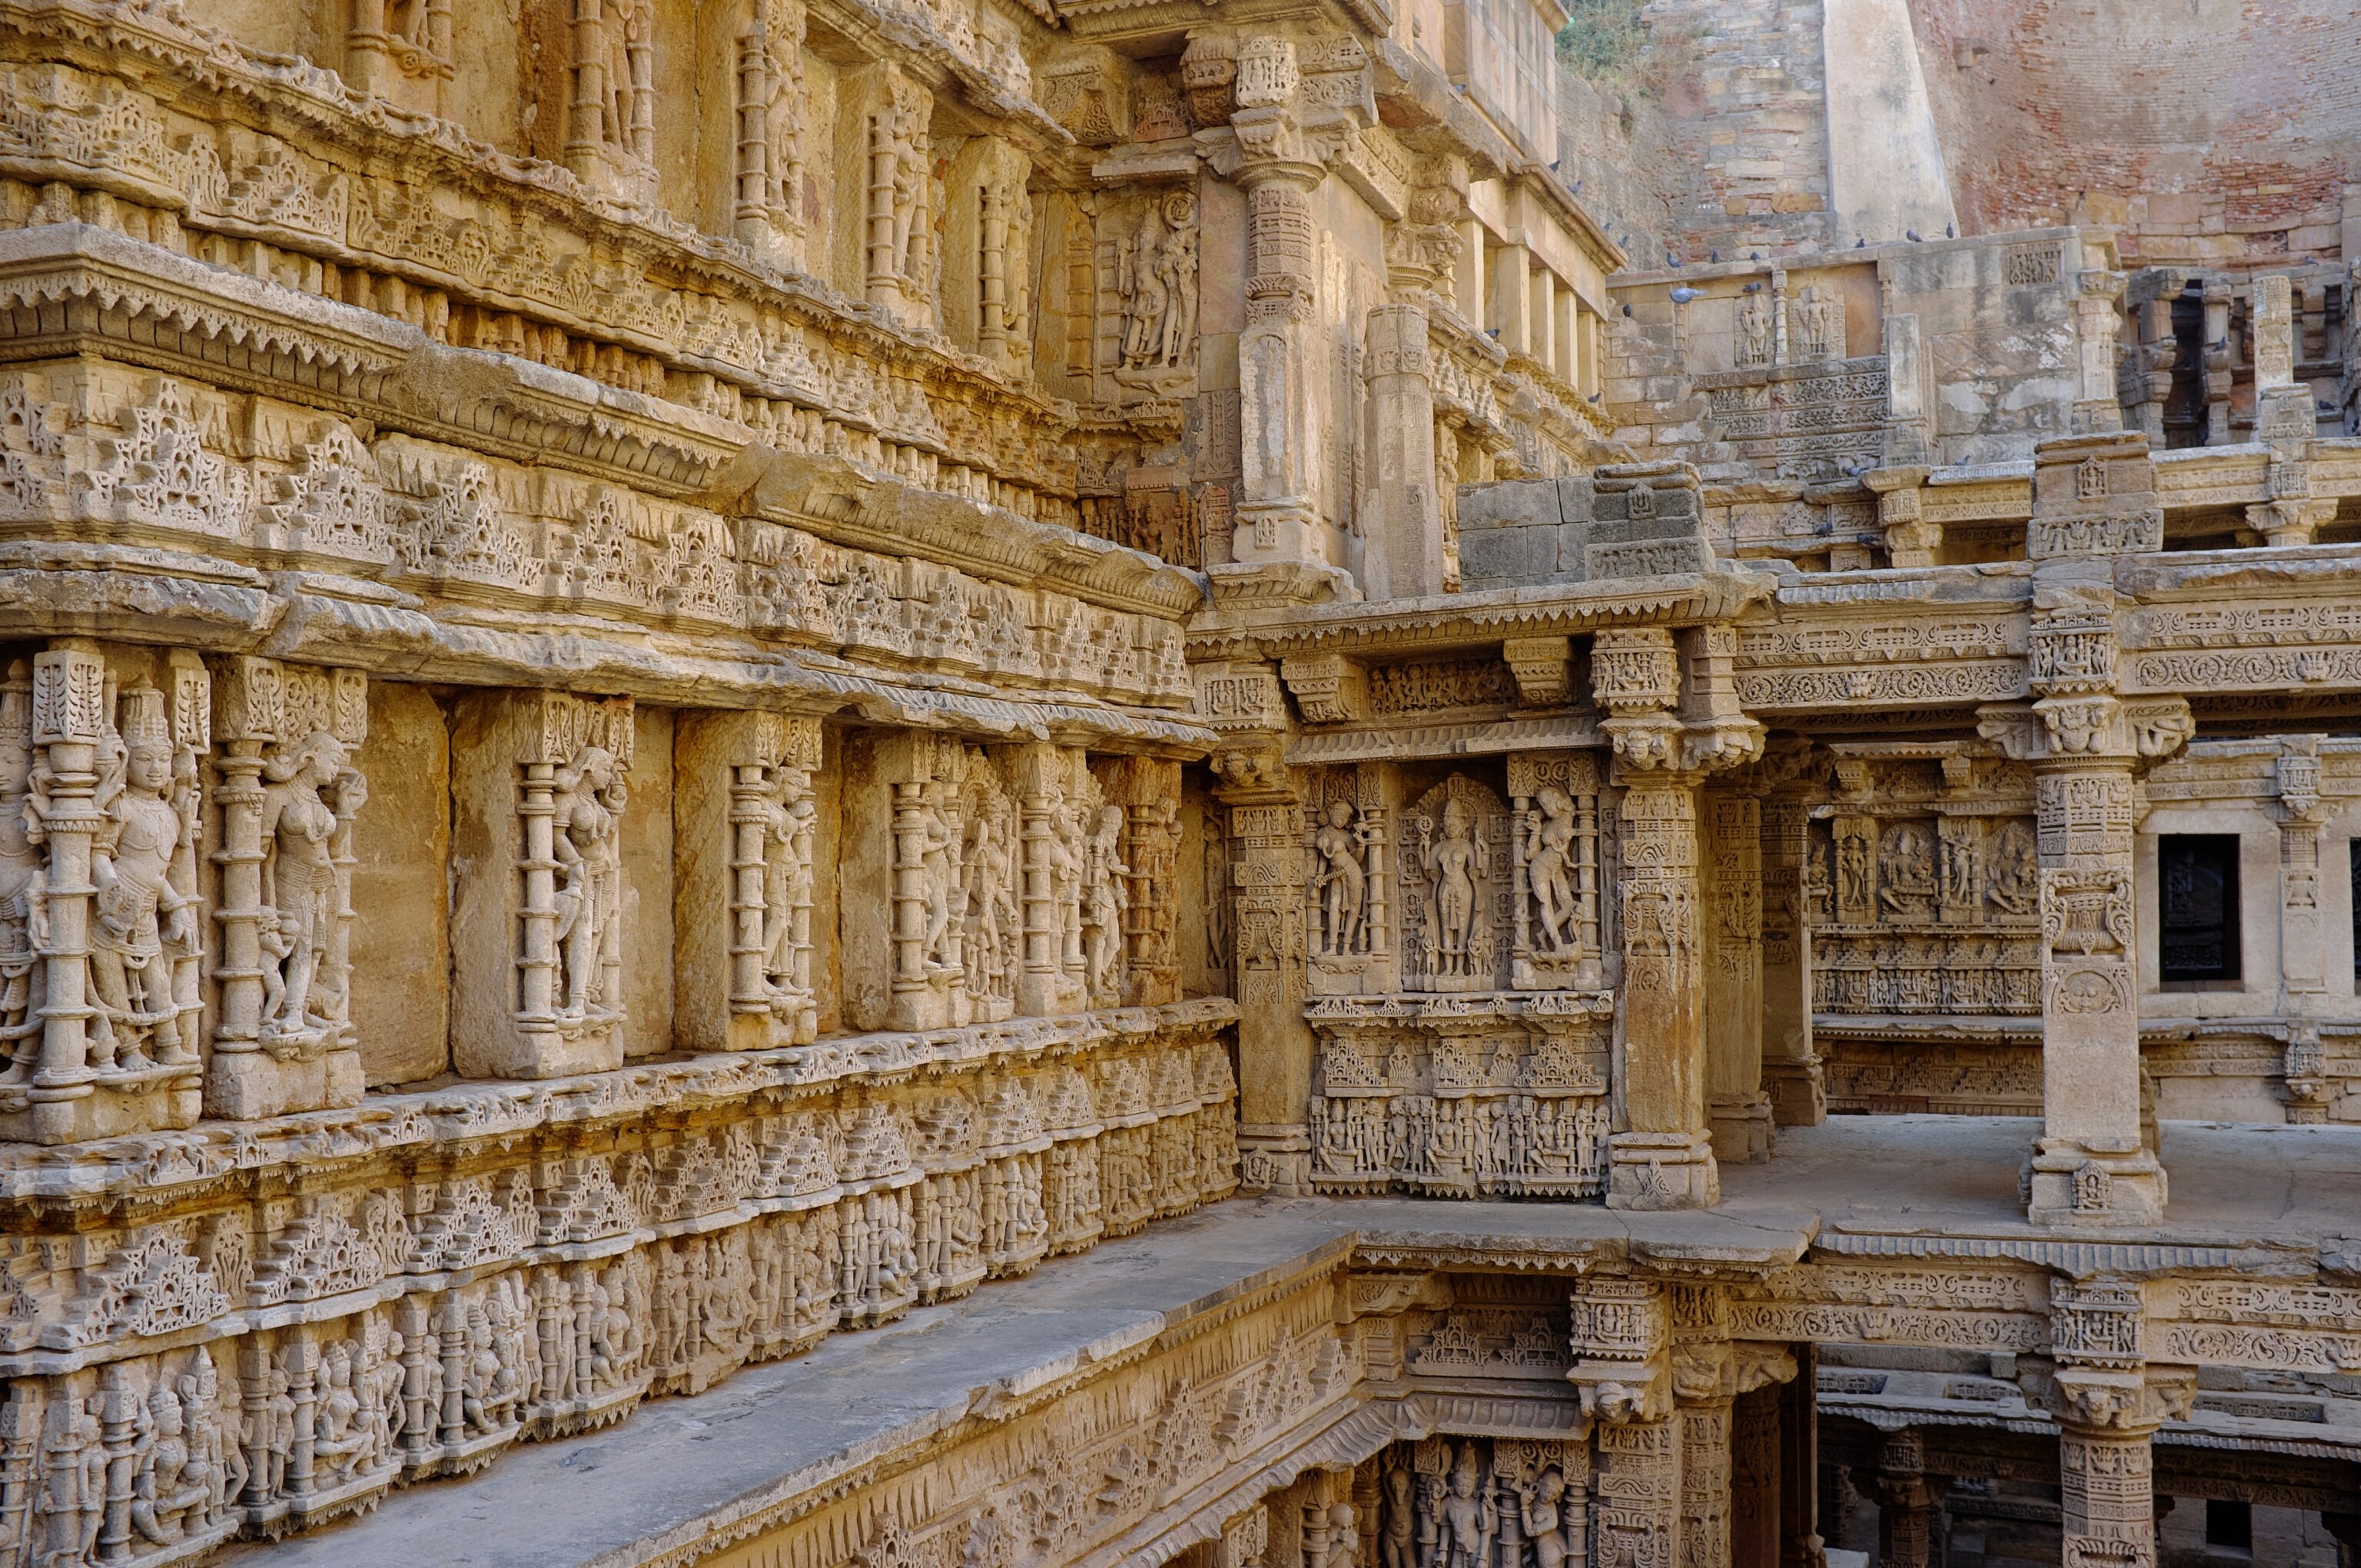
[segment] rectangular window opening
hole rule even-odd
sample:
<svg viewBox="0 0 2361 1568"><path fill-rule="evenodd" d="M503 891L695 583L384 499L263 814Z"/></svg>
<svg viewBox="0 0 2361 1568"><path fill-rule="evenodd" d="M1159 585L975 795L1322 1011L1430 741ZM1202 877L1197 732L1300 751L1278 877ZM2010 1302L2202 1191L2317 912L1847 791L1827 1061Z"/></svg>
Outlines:
<svg viewBox="0 0 2361 1568"><path fill-rule="evenodd" d="M2159 980L2167 985L2230 982L2241 979L2239 910L2239 840L2236 835L2165 835L2159 841Z"/></svg>
<svg viewBox="0 0 2361 1568"><path fill-rule="evenodd" d="M2205 1506L2205 1542L2208 1547L2244 1552L2252 1552L2252 1509L2247 1501L2208 1500Z"/></svg>

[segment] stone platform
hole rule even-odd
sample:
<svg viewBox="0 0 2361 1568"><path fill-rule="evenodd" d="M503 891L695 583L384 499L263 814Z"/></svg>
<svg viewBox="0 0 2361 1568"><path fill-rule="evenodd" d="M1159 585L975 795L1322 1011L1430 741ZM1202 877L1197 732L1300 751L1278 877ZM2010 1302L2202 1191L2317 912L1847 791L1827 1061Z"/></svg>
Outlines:
<svg viewBox="0 0 2361 1568"><path fill-rule="evenodd" d="M1919 1275L2136 1277L2350 1272L2361 1232L2361 1130L2167 1123L2162 1136L2173 1204L2165 1226L2125 1233L2038 1232L2020 1218L2015 1169L2037 1124L2026 1119L1850 1118L1784 1132L1774 1161L1730 1171L1723 1203L1709 1212L1644 1215L1587 1204L1488 1203L1377 1198L1233 1201L860 1335L831 1338L800 1359L750 1369L701 1396L652 1402L612 1429L511 1452L487 1474L396 1492L377 1513L285 1543L247 1547L227 1560L254 1568L342 1568L425 1562L458 1568L618 1568L703 1562L773 1565L857 1560L876 1534L848 1504L920 1474L965 1477L994 1445L1016 1446L1027 1421L1077 1420L1114 1400L1153 1432L1194 1387L1213 1436L1203 1448L1146 1453L1166 1501L1129 1497L1114 1479L1082 1478L1082 1562L1161 1562L1213 1535L1235 1499L1258 1497L1311 1468L1356 1463L1386 1442L1438 1430L1535 1431L1554 1420L1573 1438L1586 1428L1559 1359L1481 1356L1449 1368L1411 1333L1351 1340L1352 1324L1482 1297L1484 1275L1645 1276L1731 1280L1736 1339L1776 1306L1838 1331L1866 1323L1845 1274L1865 1255L1917 1258ZM1962 1327L2009 1316L2007 1301L1946 1301L1896 1266L1881 1287L1895 1315L1860 1334L1884 1343L1963 1343ZM1301 1306L1275 1344L1252 1338L1259 1318ZM2013 1344L2038 1358L2048 1317L2036 1310ZM1173 1355L1195 1358L1169 1378L1159 1368ZM1305 1347L1339 1328L1338 1350Z"/></svg>

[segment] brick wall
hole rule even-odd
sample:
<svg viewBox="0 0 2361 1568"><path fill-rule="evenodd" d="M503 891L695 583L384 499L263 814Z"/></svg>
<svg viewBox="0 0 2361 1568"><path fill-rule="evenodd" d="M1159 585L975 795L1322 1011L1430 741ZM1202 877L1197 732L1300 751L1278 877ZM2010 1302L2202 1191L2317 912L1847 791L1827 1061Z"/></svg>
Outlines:
<svg viewBox="0 0 2361 1568"><path fill-rule="evenodd" d="M2361 7L2344 0L1911 0L1924 71L1944 139L1955 200L1971 232L2075 221L2121 225L2125 264L2273 265L2344 257L2346 234L2361 241L2361 204L2347 227L2348 189L2361 175Z"/></svg>

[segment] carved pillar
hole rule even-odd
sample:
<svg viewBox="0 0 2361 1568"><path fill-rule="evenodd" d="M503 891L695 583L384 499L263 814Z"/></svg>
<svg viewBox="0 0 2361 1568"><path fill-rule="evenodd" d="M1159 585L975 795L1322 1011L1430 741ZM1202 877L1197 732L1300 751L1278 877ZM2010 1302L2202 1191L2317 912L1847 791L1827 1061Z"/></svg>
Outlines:
<svg viewBox="0 0 2361 1568"><path fill-rule="evenodd" d="M2125 275L2114 269L2113 245L2084 244L2086 266L2075 275L2074 298L2079 351L2077 395L2073 409L2073 428L2078 433L2119 431L2123 425L2117 388L2118 347L2121 331L2121 302L2126 288Z"/></svg>
<svg viewBox="0 0 2361 1568"><path fill-rule="evenodd" d="M1732 1408L1730 1536L1732 1568L1780 1568L1780 1500L1784 1475L1781 1447L1781 1393L1774 1385L1740 1396Z"/></svg>
<svg viewBox="0 0 2361 1568"><path fill-rule="evenodd" d="M2063 1563L2150 1568L2157 1563L2150 1439L2166 1420L2185 1417L2195 1396L2195 1369L2150 1366L2144 1359L2144 1310L2139 1286L2119 1279L2053 1280L2051 1294L2052 1342L2057 1363L2050 1404L2059 1423Z"/></svg>
<svg viewBox="0 0 2361 1568"><path fill-rule="evenodd" d="M1815 1347L1807 1343L1792 1347L1797 1365L1797 1375L1778 1388L1778 1417L1782 1464L1779 1484L1777 1568L1823 1568L1825 1558L1818 1525L1818 1473L1816 1406L1817 1373Z"/></svg>
<svg viewBox="0 0 2361 1568"><path fill-rule="evenodd" d="M2137 959L2133 861L2139 764L2176 751L2192 729L2183 700L2122 701L2114 695L2119 649L2107 555L2156 548L2162 530L2146 441L2135 435L2110 435L2048 441L2037 452L2034 517L2027 534L2037 564L2027 675L2037 701L2026 710L1988 710L1984 732L2035 770L2043 934L2044 1132L2031 1167L2029 1215L2037 1223L2156 1223L2165 1204L2164 1172L2141 1138Z"/></svg>
<svg viewBox="0 0 2361 1568"><path fill-rule="evenodd" d="M1933 1492L1924 1473L1924 1444L1916 1430L1905 1428L1887 1435L1882 1446L1877 1480L1881 1568L1930 1568Z"/></svg>
<svg viewBox="0 0 2361 1568"><path fill-rule="evenodd" d="M1705 997L1709 1120L1716 1156L1720 1161L1745 1164L1770 1157L1773 1142L1772 1106L1763 1090L1763 964L1761 801L1757 794L1733 786L1710 789L1705 796L1705 846L1708 915L1704 926L1706 950Z"/></svg>
<svg viewBox="0 0 2361 1568"><path fill-rule="evenodd" d="M1238 43L1232 126L1243 161L1235 178L1248 198L1251 272L1246 283L1246 324L1238 343L1243 486L1232 553L1242 565L1292 563L1326 566L1323 530L1312 496L1320 464L1312 381L1324 371L1324 355L1316 341L1317 267L1311 196L1325 171L1310 154L1296 119L1299 74L1293 41L1268 33L1246 37Z"/></svg>
<svg viewBox="0 0 2361 1568"><path fill-rule="evenodd" d="M1303 808L1300 782L1284 765L1277 741L1241 740L1216 754L1217 796L1228 808L1236 947L1235 972L1240 1006L1239 1056L1242 1186L1285 1193L1309 1191L1309 1126L1313 1042L1301 1014L1307 991L1306 884Z"/></svg>
<svg viewBox="0 0 2361 1568"><path fill-rule="evenodd" d="M2290 278L2283 274L2257 275L2251 282L2250 347L2255 374L2255 440L2276 444L2310 441L2317 429L2310 384L2298 382L2294 371L2297 356Z"/></svg>
<svg viewBox="0 0 2361 1568"><path fill-rule="evenodd" d="M354 819L366 797L366 784L353 761L368 725L366 677L357 672L319 670L241 655L215 664L216 718L226 753L215 762L219 833L218 957L214 971L220 1000L204 1097L209 1113L235 1119L358 1104L364 1091L363 1070L349 1011L348 956Z"/></svg>
<svg viewBox="0 0 2361 1568"><path fill-rule="evenodd" d="M555 692L488 691L464 693L455 707L453 861L482 869L455 883L452 1038L455 1068L462 1077L535 1079L615 1069L622 1062L624 1014L621 980L625 957L620 839L634 737L631 699L589 700Z"/></svg>
<svg viewBox="0 0 2361 1568"><path fill-rule="evenodd" d="M1433 408L1425 308L1396 302L1374 307L1367 316L1366 365L1371 480L1361 587L1368 599L1437 595L1444 590L1444 541L1433 477Z"/></svg>
<svg viewBox="0 0 2361 1568"><path fill-rule="evenodd" d="M1720 1289L1717 1287L1674 1286L1675 1333L1681 1336L1674 1350L1673 1376L1681 1436L1681 1562L1700 1568L1731 1568L1733 1548L1730 1530L1732 1416L1736 1390Z"/></svg>
<svg viewBox="0 0 2361 1568"><path fill-rule="evenodd" d="M1125 823L1120 847L1126 891L1124 911L1124 996L1126 1005L1152 1005L1180 1000L1176 865L1179 845L1180 763L1142 757L1104 760L1097 774L1110 802L1124 808Z"/></svg>
<svg viewBox="0 0 2361 1568"><path fill-rule="evenodd" d="M1811 937L1802 886L1809 848L1809 804L1803 790L1789 786L1773 792L1763 803L1763 1001L1762 1025L1763 1082L1777 1125L1817 1125L1827 1116L1822 1075L1812 1035Z"/></svg>
<svg viewBox="0 0 2361 1568"><path fill-rule="evenodd" d="M1586 1418L1594 1422L1595 1560L1606 1563L1675 1563L1682 1516L1682 1430L1673 1398L1670 1343L1671 1306L1665 1287L1656 1281L1596 1275L1575 1281L1570 1299L1572 1365L1568 1371Z"/></svg>
<svg viewBox="0 0 2361 1568"><path fill-rule="evenodd" d="M2320 903L2321 846L2324 805L2320 793L2319 736L2281 736L2276 767L2280 856L2280 946L2284 1013L2310 1012L2312 1000L2326 990L2324 939Z"/></svg>
<svg viewBox="0 0 2361 1568"><path fill-rule="evenodd" d="M1863 476L1863 481L1878 496L1879 518L1885 538L1890 565L1898 568L1932 566L1941 547L1942 525L1925 517L1925 482L1933 470L1916 466L1880 468Z"/></svg>
<svg viewBox="0 0 2361 1568"><path fill-rule="evenodd" d="M1691 634L1690 677L1685 690L1672 635L1659 627L1603 630L1593 638L1593 694L1609 717L1601 722L1614 748L1616 779L1625 789L1622 804L1622 1129L1611 1136L1608 1202L1613 1207L1660 1209L1708 1206L1719 1200L1719 1180L1706 1116L1698 819L1698 789L1708 769L1748 761L1761 750L1762 728L1737 713L1724 688L1728 652L1707 628Z"/></svg>

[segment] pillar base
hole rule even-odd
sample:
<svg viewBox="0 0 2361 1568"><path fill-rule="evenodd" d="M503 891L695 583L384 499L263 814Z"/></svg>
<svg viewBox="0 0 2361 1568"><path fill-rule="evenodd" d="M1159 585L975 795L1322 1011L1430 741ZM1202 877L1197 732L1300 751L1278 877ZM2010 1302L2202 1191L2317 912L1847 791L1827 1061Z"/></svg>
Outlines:
<svg viewBox="0 0 2361 1568"><path fill-rule="evenodd" d="M1312 1195L1310 1130L1302 1124L1241 1124L1237 1136L1241 1174L1240 1193L1291 1197Z"/></svg>
<svg viewBox="0 0 2361 1568"><path fill-rule="evenodd" d="M2167 1175L2154 1154L2145 1149L2124 1153L2092 1151L2068 1139L2041 1139L2029 1164L2027 1220L2034 1224L2154 1225L2162 1222L2167 1196Z"/></svg>
<svg viewBox="0 0 2361 1568"><path fill-rule="evenodd" d="M1606 1201L1609 1208L1640 1211L1668 1211L1710 1207L1720 1200L1718 1168L1711 1139L1707 1133L1626 1133L1613 1134L1609 1143L1609 1169Z"/></svg>
<svg viewBox="0 0 2361 1568"><path fill-rule="evenodd" d="M1763 1080L1776 1126L1821 1125L1827 1118L1823 1068L1816 1058L1766 1060L1763 1065Z"/></svg>
<svg viewBox="0 0 2361 1568"><path fill-rule="evenodd" d="M1759 1091L1752 1095L1714 1100L1708 1110L1712 1150L1718 1162L1741 1165L1761 1163L1771 1157L1775 1143L1773 1112L1770 1098Z"/></svg>
<svg viewBox="0 0 2361 1568"><path fill-rule="evenodd" d="M261 1050L215 1051L209 1065L203 1093L205 1113L210 1116L247 1120L359 1105L366 1091L360 1052L348 1047L283 1058Z"/></svg>

